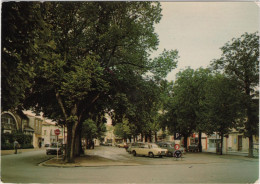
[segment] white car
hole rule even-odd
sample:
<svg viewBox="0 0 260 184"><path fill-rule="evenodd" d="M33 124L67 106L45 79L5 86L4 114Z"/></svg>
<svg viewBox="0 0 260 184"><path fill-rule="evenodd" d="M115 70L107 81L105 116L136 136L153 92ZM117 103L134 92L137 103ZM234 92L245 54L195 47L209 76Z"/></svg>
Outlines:
<svg viewBox="0 0 260 184"><path fill-rule="evenodd" d="M138 155L142 155L151 157L151 158L155 156L162 157L162 156L166 156L167 154L167 149L160 148L157 144L153 143L145 143L141 144L137 147L132 148L132 150L131 151L134 156Z"/></svg>

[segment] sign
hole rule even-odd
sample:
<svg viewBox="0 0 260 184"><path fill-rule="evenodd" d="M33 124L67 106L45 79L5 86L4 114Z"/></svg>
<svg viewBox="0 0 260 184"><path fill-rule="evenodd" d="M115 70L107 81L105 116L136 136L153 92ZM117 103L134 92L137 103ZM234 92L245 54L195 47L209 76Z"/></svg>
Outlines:
<svg viewBox="0 0 260 184"><path fill-rule="evenodd" d="M175 144L174 146L175 150L179 150L180 146L179 144Z"/></svg>
<svg viewBox="0 0 260 184"><path fill-rule="evenodd" d="M181 140L181 136L183 136L179 133L174 133L174 139L177 140Z"/></svg>
<svg viewBox="0 0 260 184"><path fill-rule="evenodd" d="M55 129L54 131L55 135L59 135L60 134L60 130L59 129Z"/></svg>

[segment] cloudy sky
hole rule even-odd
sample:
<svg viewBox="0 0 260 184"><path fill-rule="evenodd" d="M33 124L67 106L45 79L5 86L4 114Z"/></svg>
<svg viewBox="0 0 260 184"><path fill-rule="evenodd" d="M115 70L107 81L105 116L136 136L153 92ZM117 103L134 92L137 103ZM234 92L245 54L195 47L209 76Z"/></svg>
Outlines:
<svg viewBox="0 0 260 184"><path fill-rule="evenodd" d="M223 46L227 42L234 38L240 37L244 32L252 33L259 30L259 6L253 2L161 2L163 16L159 24L155 25L155 30L159 37L160 43L157 51L152 54L152 56L157 56L164 48L168 50L173 49L177 49L179 52L178 68L169 74L167 78L169 80L175 80L175 74L179 71L189 66L194 69L201 67L207 67L212 59L216 59L221 56L221 52L219 48Z"/></svg>

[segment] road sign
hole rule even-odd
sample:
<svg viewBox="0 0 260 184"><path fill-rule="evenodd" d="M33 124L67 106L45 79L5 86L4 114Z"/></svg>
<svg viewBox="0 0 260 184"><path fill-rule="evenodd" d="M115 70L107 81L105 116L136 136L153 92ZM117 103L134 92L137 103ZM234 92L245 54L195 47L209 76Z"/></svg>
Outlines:
<svg viewBox="0 0 260 184"><path fill-rule="evenodd" d="M174 146L175 150L179 150L180 146L179 144L175 144Z"/></svg>
<svg viewBox="0 0 260 184"><path fill-rule="evenodd" d="M59 129L55 129L54 131L55 135L59 135L60 134L60 130Z"/></svg>
<svg viewBox="0 0 260 184"><path fill-rule="evenodd" d="M181 140L182 135L179 133L174 133L174 139L177 140Z"/></svg>

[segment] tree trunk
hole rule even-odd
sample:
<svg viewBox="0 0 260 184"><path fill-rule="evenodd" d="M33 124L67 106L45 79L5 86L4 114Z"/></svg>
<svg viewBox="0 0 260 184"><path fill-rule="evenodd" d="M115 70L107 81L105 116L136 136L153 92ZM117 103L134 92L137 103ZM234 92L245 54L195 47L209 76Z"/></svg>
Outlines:
<svg viewBox="0 0 260 184"><path fill-rule="evenodd" d="M198 145L199 149L199 152L202 152L202 145L201 141L202 133L203 132L199 131L199 141Z"/></svg>
<svg viewBox="0 0 260 184"><path fill-rule="evenodd" d="M78 125L78 122L68 122L67 125L68 132L67 139L68 137L67 142L67 144L65 158L65 162L69 163L73 163L74 161L74 155L75 157L74 152L75 147L76 133L76 129Z"/></svg>
<svg viewBox="0 0 260 184"><path fill-rule="evenodd" d="M69 163L73 162L73 158L71 154L72 140L71 142L72 138L72 128L71 123L67 123L67 143L66 147L65 156L64 158L65 162Z"/></svg>
<svg viewBox="0 0 260 184"><path fill-rule="evenodd" d="M186 135L184 135L184 147L186 151L187 149L187 140L188 136Z"/></svg>
<svg viewBox="0 0 260 184"><path fill-rule="evenodd" d="M219 153L220 155L224 154L222 153L223 145L223 134L219 135L221 136L220 148Z"/></svg>
<svg viewBox="0 0 260 184"><path fill-rule="evenodd" d="M153 131L149 130L149 142L152 142L152 132Z"/></svg>
<svg viewBox="0 0 260 184"><path fill-rule="evenodd" d="M82 149L81 136L80 134L76 133L75 143L75 147L74 156L81 156L79 155L84 154L84 150Z"/></svg>
<svg viewBox="0 0 260 184"><path fill-rule="evenodd" d="M154 134L155 138L155 142L157 142L157 132L155 130Z"/></svg>
<svg viewBox="0 0 260 184"><path fill-rule="evenodd" d="M253 136L251 136L253 135L249 136L249 152L248 157L252 158L254 156L253 153Z"/></svg>
<svg viewBox="0 0 260 184"><path fill-rule="evenodd" d="M82 123L79 123L76 129L75 145L74 157L75 156L80 156L80 154L84 154L84 152L82 148L81 137Z"/></svg>
<svg viewBox="0 0 260 184"><path fill-rule="evenodd" d="M246 126L245 126L248 133L249 131L249 135L247 135L249 139L249 148L248 157L252 158L253 156L253 131L254 133L253 129L255 128L253 125L254 123L251 105L252 105L251 102L252 104L252 99L250 95L250 82L249 84L248 79L246 79L245 83L245 87L246 95L248 96L247 105L246 103L247 109L247 115L248 121L247 119Z"/></svg>

